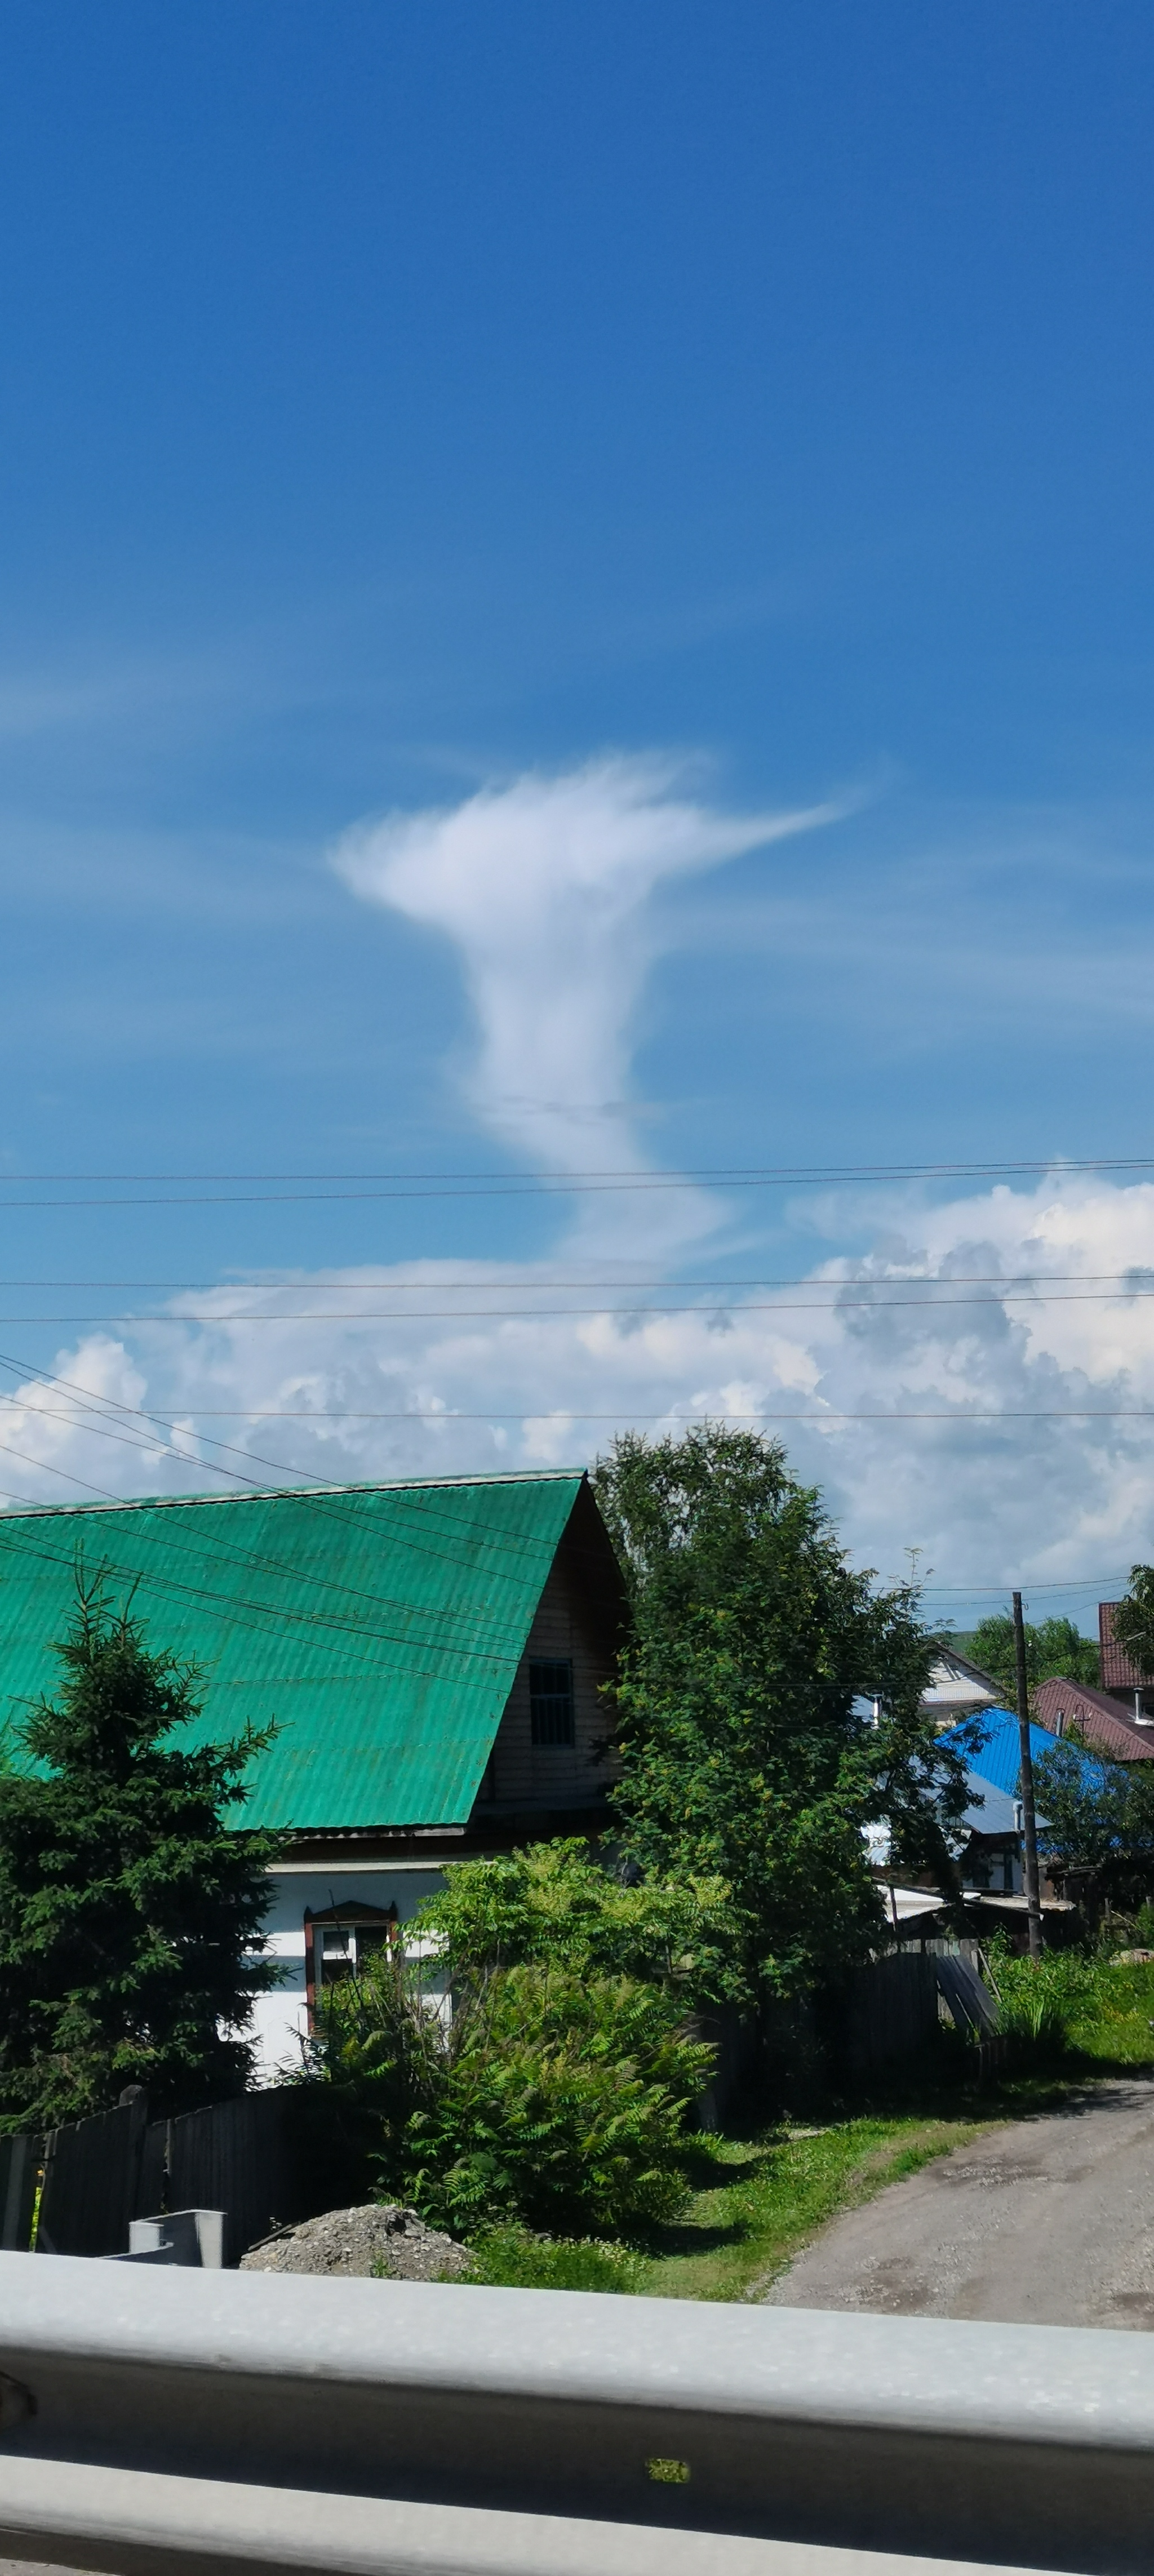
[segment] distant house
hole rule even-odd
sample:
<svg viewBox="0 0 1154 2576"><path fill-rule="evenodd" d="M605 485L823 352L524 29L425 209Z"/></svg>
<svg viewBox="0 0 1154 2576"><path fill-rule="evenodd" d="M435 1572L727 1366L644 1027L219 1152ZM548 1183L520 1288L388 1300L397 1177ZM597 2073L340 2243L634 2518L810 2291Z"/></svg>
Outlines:
<svg viewBox="0 0 1154 2576"><path fill-rule="evenodd" d="M1127 1706L1134 1725L1154 1724L1154 1677L1139 1670L1114 1635L1115 1614L1120 1605L1115 1602L1101 1602L1099 1606L1099 1631L1102 1689L1112 1699Z"/></svg>
<svg viewBox="0 0 1154 2576"><path fill-rule="evenodd" d="M943 1645L938 1652L920 1705L923 1714L931 1717L940 1730L951 1727L960 1720L997 1706L1001 1697L999 1686L990 1675L950 1647Z"/></svg>
<svg viewBox="0 0 1154 2576"><path fill-rule="evenodd" d="M1130 1762L1154 1757L1154 1717L1135 1714L1130 1694L1126 1698L1061 1678L1052 1678L1039 1685L1033 1697L1039 1722L1059 1738L1072 1729L1093 1748L1113 1761Z"/></svg>
<svg viewBox="0 0 1154 2576"><path fill-rule="evenodd" d="M210 1740L275 1721L277 1737L255 1764L245 1822L283 1831L267 1926L284 1981L256 2010L265 2068L295 2053L323 1985L346 1975L441 1883L444 1861L501 1850L529 1838L601 1828L613 1766L603 1686L613 1674L626 1607L622 1574L586 1476L546 1474L145 1502L0 1515L0 1720L10 1727L60 1676L52 1651L72 1617L77 1548L90 1572L106 1567L114 1603L133 1595L152 1641L198 1662L205 1680L205 1715L185 1741Z"/></svg>
<svg viewBox="0 0 1154 2576"><path fill-rule="evenodd" d="M1020 1897L1023 1885L1021 1812L1016 1798L971 1768L968 1773L969 1801L958 1830L967 1837L958 1859L964 1889L994 1897Z"/></svg>

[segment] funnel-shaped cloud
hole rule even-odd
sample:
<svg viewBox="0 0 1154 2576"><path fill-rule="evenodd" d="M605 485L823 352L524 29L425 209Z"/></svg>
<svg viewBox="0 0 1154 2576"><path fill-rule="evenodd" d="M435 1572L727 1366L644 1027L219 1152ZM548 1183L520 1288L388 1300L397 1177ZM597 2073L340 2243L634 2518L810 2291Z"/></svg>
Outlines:
<svg viewBox="0 0 1154 2576"><path fill-rule="evenodd" d="M459 948L478 1025L479 1047L468 1078L471 1105L488 1128L539 1166L565 1173L597 1167L644 1168L645 1156L622 1111L629 1088L631 1018L657 939L647 900L662 881L710 866L833 817L830 806L787 814L728 815L678 794L678 771L653 760L606 758L561 775L527 774L509 785L485 789L453 809L388 816L343 837L333 863L354 892L448 935Z"/></svg>

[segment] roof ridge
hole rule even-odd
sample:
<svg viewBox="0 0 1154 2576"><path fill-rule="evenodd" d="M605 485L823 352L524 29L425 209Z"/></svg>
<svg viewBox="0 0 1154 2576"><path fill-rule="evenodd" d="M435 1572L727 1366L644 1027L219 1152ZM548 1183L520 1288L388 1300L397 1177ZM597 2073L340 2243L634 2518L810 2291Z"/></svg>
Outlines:
<svg viewBox="0 0 1154 2576"><path fill-rule="evenodd" d="M587 1468L516 1470L432 1478L414 1477L257 1488L241 1493L189 1493L116 1497L89 1502L46 1504L22 1510L0 1512L0 1526L15 1522L138 1510L238 1505L270 1500L286 1501L392 1492L453 1490L504 1485L579 1484L588 1478Z"/></svg>

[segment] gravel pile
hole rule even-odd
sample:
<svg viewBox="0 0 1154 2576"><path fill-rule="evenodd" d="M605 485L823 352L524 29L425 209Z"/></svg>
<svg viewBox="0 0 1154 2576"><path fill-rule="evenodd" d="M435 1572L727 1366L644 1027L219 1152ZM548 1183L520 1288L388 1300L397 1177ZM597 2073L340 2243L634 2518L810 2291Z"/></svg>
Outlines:
<svg viewBox="0 0 1154 2576"><path fill-rule="evenodd" d="M414 2209L395 2204L370 2204L327 2212L252 2248L241 2259L240 2269L344 2277L369 2276L380 2269L394 2278L423 2281L459 2276L469 2270L469 2252L446 2234L428 2227Z"/></svg>

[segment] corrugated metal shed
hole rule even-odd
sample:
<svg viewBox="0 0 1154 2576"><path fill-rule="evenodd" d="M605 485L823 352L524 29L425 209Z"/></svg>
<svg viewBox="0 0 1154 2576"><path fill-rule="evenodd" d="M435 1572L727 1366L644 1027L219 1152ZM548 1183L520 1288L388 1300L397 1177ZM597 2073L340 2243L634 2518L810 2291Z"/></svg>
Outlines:
<svg viewBox="0 0 1154 2576"><path fill-rule="evenodd" d="M571 1474L197 1498L0 1516L0 1722L10 1731L40 1694L55 1692L60 1670L51 1648L71 1622L78 1549L89 1573L107 1567L110 1597L119 1607L130 1587L152 1643L196 1660L204 1676L206 1705L197 1733L205 1741L276 1720L279 1737L256 1765L245 1823L318 1830L464 1823L469 1815L547 1575L584 1480Z"/></svg>

